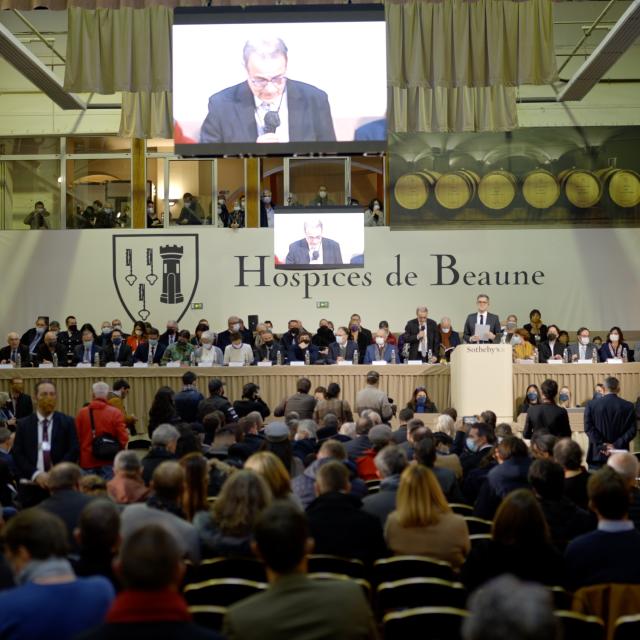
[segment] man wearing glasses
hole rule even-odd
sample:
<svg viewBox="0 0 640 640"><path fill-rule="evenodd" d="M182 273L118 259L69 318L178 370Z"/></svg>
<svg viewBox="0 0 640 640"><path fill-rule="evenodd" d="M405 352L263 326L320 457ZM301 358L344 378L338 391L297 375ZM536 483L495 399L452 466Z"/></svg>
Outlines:
<svg viewBox="0 0 640 640"><path fill-rule="evenodd" d="M243 49L243 60L247 75L246 81L223 90L210 97L207 116L201 130L200 139L201 143L280 143L306 141L332 141L336 140L327 94L314 86L287 78L288 49L280 37L271 40L247 41Z"/></svg>
<svg viewBox="0 0 640 640"><path fill-rule="evenodd" d="M343 264L340 247L339 243L331 239L323 237L323 225L321 219L312 219L304 222L304 231L305 237L295 242L290 244L288 253L286 257L286 264L305 265L321 264L330 265L339 265Z"/></svg>

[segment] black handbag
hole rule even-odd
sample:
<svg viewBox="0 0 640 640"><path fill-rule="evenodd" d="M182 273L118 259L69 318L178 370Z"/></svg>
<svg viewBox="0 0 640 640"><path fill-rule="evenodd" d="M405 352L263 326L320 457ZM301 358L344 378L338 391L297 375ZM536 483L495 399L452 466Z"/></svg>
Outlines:
<svg viewBox="0 0 640 640"><path fill-rule="evenodd" d="M95 459L112 461L116 454L121 450L121 446L117 438L110 434L104 434L96 437L96 435L93 412L90 408L89 412L92 434L92 454Z"/></svg>

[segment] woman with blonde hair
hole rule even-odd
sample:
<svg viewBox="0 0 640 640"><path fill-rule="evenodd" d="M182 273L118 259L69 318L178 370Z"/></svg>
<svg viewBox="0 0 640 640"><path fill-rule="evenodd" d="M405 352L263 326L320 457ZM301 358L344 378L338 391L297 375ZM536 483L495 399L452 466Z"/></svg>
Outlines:
<svg viewBox="0 0 640 640"><path fill-rule="evenodd" d="M396 509L388 517L385 528L385 537L389 548L395 555L424 555L449 562L456 570L460 568L470 550L470 543L467 525L463 517L452 512L436 477L430 469L418 464L412 464L404 470L401 476L396 502Z"/></svg>
<svg viewBox="0 0 640 640"><path fill-rule="evenodd" d="M292 503L301 508L301 504L292 492L290 476L281 460L273 453L267 451L263 451L254 454L249 457L244 465L244 469L252 470L262 477L266 482L270 489L274 499L291 501Z"/></svg>
<svg viewBox="0 0 640 640"><path fill-rule="evenodd" d="M272 502L272 493L264 479L253 470L242 470L233 474L226 480L218 497L210 511L197 513L192 523L198 531L204 555L209 557L220 556L252 556L250 541L255 522L260 514Z"/></svg>

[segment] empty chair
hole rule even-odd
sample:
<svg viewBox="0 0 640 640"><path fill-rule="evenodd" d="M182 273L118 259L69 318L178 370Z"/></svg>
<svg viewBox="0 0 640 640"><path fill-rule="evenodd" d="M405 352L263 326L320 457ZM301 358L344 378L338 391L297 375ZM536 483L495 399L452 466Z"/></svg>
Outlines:
<svg viewBox="0 0 640 640"><path fill-rule="evenodd" d="M462 609L451 607L419 607L397 612L388 613L383 617L384 640L406 640L412 638L423 640L460 640L462 623L469 613Z"/></svg>
<svg viewBox="0 0 640 640"><path fill-rule="evenodd" d="M473 512L473 507L462 503L448 503L454 513L465 516L472 516Z"/></svg>
<svg viewBox="0 0 640 640"><path fill-rule="evenodd" d="M621 616L616 622L614 634L614 640L637 640L640 636L640 615Z"/></svg>
<svg viewBox="0 0 640 640"><path fill-rule="evenodd" d="M228 608L209 605L195 605L188 607L188 609L192 616L194 622L199 625L208 629L218 631L222 630L224 617Z"/></svg>
<svg viewBox="0 0 640 640"><path fill-rule="evenodd" d="M395 556L378 560L374 563L373 574L373 579L376 584L395 581L414 577L439 578L443 580L454 581L454 575L452 567L448 562L424 556L408 556Z"/></svg>
<svg viewBox="0 0 640 640"><path fill-rule="evenodd" d="M595 616L589 616L569 611L559 611L554 612L555 617L559 622L562 628L562 636L563 640L604 640L605 636L605 629L603 620Z"/></svg>
<svg viewBox="0 0 640 640"><path fill-rule="evenodd" d="M183 592L189 606L208 606L227 607L245 598L255 594L267 588L267 584L239 578L221 578L208 580L197 583L190 583L185 586Z"/></svg>
<svg viewBox="0 0 640 640"><path fill-rule="evenodd" d="M258 560L250 558L238 557L217 557L203 560L200 565L196 566L187 563L187 572L185 578L184 583L199 583L207 580L225 578L239 578L256 582L266 582L266 575L264 567Z"/></svg>
<svg viewBox="0 0 640 640"><path fill-rule="evenodd" d="M366 578L366 572L364 563L358 559L345 558L338 556L318 554L313 554L308 556L308 573L332 573L345 575L355 579L362 579Z"/></svg>
<svg viewBox="0 0 640 640"><path fill-rule="evenodd" d="M465 515L464 520L465 518L470 535L483 534L487 534L491 533L492 525L492 521L486 520L479 518Z"/></svg>
<svg viewBox="0 0 640 640"><path fill-rule="evenodd" d="M378 607L383 613L391 610L421 607L445 607L464 608L466 599L466 590L461 583L448 581L436 578L408 578L406 579L383 583L377 587L377 597Z"/></svg>

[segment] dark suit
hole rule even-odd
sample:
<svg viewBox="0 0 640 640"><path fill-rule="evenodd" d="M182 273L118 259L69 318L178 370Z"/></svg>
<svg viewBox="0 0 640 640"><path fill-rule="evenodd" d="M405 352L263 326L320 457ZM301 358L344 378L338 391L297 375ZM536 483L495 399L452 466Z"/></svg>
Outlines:
<svg viewBox="0 0 640 640"><path fill-rule="evenodd" d="M301 349L298 345L293 345L288 349L286 354L288 362L295 361L305 361L305 351L309 352L310 364L324 364L324 360L322 358L316 345L310 344L306 350Z"/></svg>
<svg viewBox="0 0 640 640"><path fill-rule="evenodd" d="M36 337L37 333L35 328L31 328L24 333L21 338L20 343L29 348L32 342ZM38 341L31 352L32 352L33 354L44 338L46 331L38 335Z"/></svg>
<svg viewBox="0 0 640 640"><path fill-rule="evenodd" d="M605 464L608 458L600 452L606 443L612 444L615 449L629 449L629 444L636 435L637 428L634 405L614 394L609 393L597 400L589 402L585 410L584 423L585 432L589 439L589 450L587 456L587 462L591 464Z"/></svg>
<svg viewBox="0 0 640 640"><path fill-rule="evenodd" d="M420 340L417 336L422 329L418 319L414 318L407 322L403 336L403 344L409 344L408 360L414 360L423 359L420 350ZM433 356L438 356L440 343L440 338L436 322L431 319L426 319L427 343L427 352L430 350Z"/></svg>
<svg viewBox="0 0 640 640"><path fill-rule="evenodd" d="M21 358L21 366L26 367L31 365L31 356L29 353L28 346L20 344L17 350ZM12 348L7 346L0 349L0 361L12 361L11 358Z"/></svg>
<svg viewBox="0 0 640 640"><path fill-rule="evenodd" d="M53 363L53 354L45 343L43 343L38 346L34 359L34 364L40 365L45 361ZM64 348L61 344L57 344L54 351L58 359L58 366L67 366L66 352Z"/></svg>
<svg viewBox="0 0 640 640"><path fill-rule="evenodd" d="M475 313L469 314L465 322L463 334L464 342L470 343L471 337L475 335L476 324L478 316L478 312L473 312ZM498 316L488 312L486 314L486 323L489 327L489 331L498 337L502 332Z"/></svg>
<svg viewBox="0 0 640 640"><path fill-rule="evenodd" d="M20 477L30 480L37 469L38 453L38 415L34 413L29 416L18 420L16 427L16 435L12 450L12 454ZM72 417L56 411L53 415L50 429L51 457L52 466L65 461L77 463L79 456L79 447L74 420Z"/></svg>
<svg viewBox="0 0 640 640"><path fill-rule="evenodd" d="M172 342L177 342L177 333L172 335L169 334L167 330L159 336L159 344L163 345L166 348L168 345L174 343ZM170 339L171 337L172 341L171 343Z"/></svg>
<svg viewBox="0 0 640 640"><path fill-rule="evenodd" d="M274 340L268 345L264 343L259 346L254 348L254 362L256 363L260 361L267 360L271 361L274 365L277 361L277 353L281 350L281 346L279 342ZM284 362L285 354L282 357L282 362Z"/></svg>
<svg viewBox="0 0 640 640"><path fill-rule="evenodd" d="M118 362L123 366L131 366L133 362L133 355L131 347L123 341L119 346L117 360L115 355L116 347L111 342L104 348L103 353L104 362Z"/></svg>
<svg viewBox="0 0 640 640"><path fill-rule="evenodd" d="M535 405L530 405L527 414L523 436L524 438L529 439L537 432L549 433L559 438L571 437L571 430L567 410L555 404L542 403Z"/></svg>
<svg viewBox="0 0 640 640"><path fill-rule="evenodd" d="M148 362L149 352L150 345L146 342L139 345L133 355L133 360L136 362ZM153 358L153 363L160 364L163 354L166 349L166 345L159 342L156 348Z"/></svg>
<svg viewBox="0 0 640 640"><path fill-rule="evenodd" d="M28 394L20 393L15 401L12 394L10 399L6 406L8 408L12 411L14 416L19 420L32 414L33 412L33 403L31 398Z"/></svg>
<svg viewBox="0 0 640 640"><path fill-rule="evenodd" d="M553 356L563 356L566 347L561 343L557 340L553 343L553 349L548 341L540 342L539 351L539 363L546 363Z"/></svg>
<svg viewBox="0 0 640 640"><path fill-rule="evenodd" d="M81 332L77 331L71 332L65 331L59 333L58 338L58 342L62 345L65 350L65 353L73 353L75 347L82 344L82 339Z"/></svg>
<svg viewBox="0 0 640 640"><path fill-rule="evenodd" d="M208 115L203 123L200 135L200 143L255 143L258 137L258 131L255 116L255 99L246 81L218 92L209 98ZM286 93L289 127L289 138L291 142L335 141L336 139L327 94L313 86L302 82L287 79Z"/></svg>
<svg viewBox="0 0 640 640"><path fill-rule="evenodd" d="M307 240L304 238L290 244L288 253L286 257L286 264L290 264L301 265L310 264L309 247ZM336 241L326 238L322 238L322 265L339 265L344 264L341 255L340 245Z"/></svg>
<svg viewBox="0 0 640 640"><path fill-rule="evenodd" d="M204 400L204 396L196 389L184 389L174 395L174 403L177 411L183 421L189 423L193 423L198 421L198 407L201 401Z"/></svg>
<svg viewBox="0 0 640 640"><path fill-rule="evenodd" d="M104 363L104 354L101 348L97 346L94 341L91 346L91 364L94 365L95 363L95 357L98 353L100 364L103 365ZM74 364L80 363L84 361L84 352L85 350L84 345L80 345L74 349Z"/></svg>
<svg viewBox="0 0 640 640"><path fill-rule="evenodd" d="M347 340L344 349L344 356L340 345L336 342L331 343L328 347L329 353L327 359L327 364L336 364L338 357L344 357L344 359L352 361L354 353L357 347L356 343L352 340Z"/></svg>

